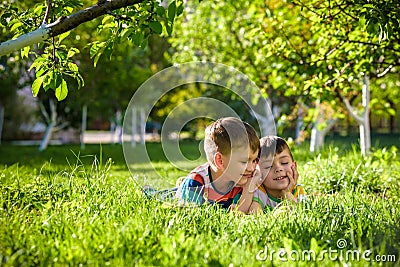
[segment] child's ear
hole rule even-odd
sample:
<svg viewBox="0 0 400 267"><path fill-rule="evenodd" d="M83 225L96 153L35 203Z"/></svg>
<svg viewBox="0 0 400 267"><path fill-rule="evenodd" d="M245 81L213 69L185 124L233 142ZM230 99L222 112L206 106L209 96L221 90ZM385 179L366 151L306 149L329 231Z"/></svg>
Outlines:
<svg viewBox="0 0 400 267"><path fill-rule="evenodd" d="M295 161L293 161L293 164L296 168L297 166L297 162Z"/></svg>
<svg viewBox="0 0 400 267"><path fill-rule="evenodd" d="M220 152L216 152L216 154L214 155L214 159L215 165L218 167L216 168L222 169L224 165L223 166L223 161L222 154Z"/></svg>

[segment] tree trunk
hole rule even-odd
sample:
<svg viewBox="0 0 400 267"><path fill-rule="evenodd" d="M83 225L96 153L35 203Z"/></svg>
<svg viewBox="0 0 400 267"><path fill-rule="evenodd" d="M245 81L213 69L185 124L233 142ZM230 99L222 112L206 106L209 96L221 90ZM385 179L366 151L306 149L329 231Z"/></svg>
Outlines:
<svg viewBox="0 0 400 267"><path fill-rule="evenodd" d="M301 135L302 130L304 122L304 112L302 103L299 103L298 112L298 114L296 126L296 144L300 144L303 140L303 138Z"/></svg>
<svg viewBox="0 0 400 267"><path fill-rule="evenodd" d="M54 127L55 127L57 118L56 104L53 98L49 100L50 110L50 116L48 115L43 106L42 104L41 106L42 112L44 115L47 121L47 127L46 132L44 138L43 138L38 151L42 151L46 149L48 145L52 135Z"/></svg>
<svg viewBox="0 0 400 267"><path fill-rule="evenodd" d="M141 108L140 111L140 126L139 124L140 130L140 144L144 145L145 143L145 129L146 125L145 116L145 112L144 108Z"/></svg>
<svg viewBox="0 0 400 267"><path fill-rule="evenodd" d="M311 133L310 150L311 152L315 152L319 150L320 148L324 146L324 136L322 135L322 131L319 131L317 128L317 123L315 123L312 129Z"/></svg>
<svg viewBox="0 0 400 267"><path fill-rule="evenodd" d="M115 143L114 139L115 135L116 124L113 118L111 118L110 121L110 135L111 141L110 139L111 144L114 144Z"/></svg>
<svg viewBox="0 0 400 267"><path fill-rule="evenodd" d="M362 89L362 102L363 110L359 116L351 105L348 99L344 98L343 100L351 116L359 123L360 135L360 144L362 155L366 156L369 152L371 145L370 131L369 108L370 98L369 79L367 75L364 75L364 83Z"/></svg>
<svg viewBox="0 0 400 267"><path fill-rule="evenodd" d="M87 123L87 105L84 105L82 111L82 117L81 134L80 139L81 145L81 149L85 149L85 141L84 141L86 129Z"/></svg>
<svg viewBox="0 0 400 267"><path fill-rule="evenodd" d="M370 127L369 109L370 97L369 80L367 75L365 75L364 78L364 84L362 90L362 104L364 109L363 114L363 119L361 124L360 125L360 137L361 149L362 153L364 156L368 154L371 146Z"/></svg>
<svg viewBox="0 0 400 267"><path fill-rule="evenodd" d="M317 112L318 112L314 123L313 126L311 134L310 149L311 152L315 152L323 148L326 134L327 134L336 122L336 119L331 118L325 119L326 116L329 116L329 114L324 114L327 112L326 109L321 106L320 101L321 100L317 100L316 106ZM325 127L321 128L323 124L326 124Z"/></svg>
<svg viewBox="0 0 400 267"><path fill-rule="evenodd" d="M136 141L137 127L137 109L134 107L133 106L131 113L132 111L131 130L131 146L134 147L136 146Z"/></svg>
<svg viewBox="0 0 400 267"><path fill-rule="evenodd" d="M119 139L117 139L119 144L122 144L122 114L120 110L117 110L116 115L116 130L117 138Z"/></svg>

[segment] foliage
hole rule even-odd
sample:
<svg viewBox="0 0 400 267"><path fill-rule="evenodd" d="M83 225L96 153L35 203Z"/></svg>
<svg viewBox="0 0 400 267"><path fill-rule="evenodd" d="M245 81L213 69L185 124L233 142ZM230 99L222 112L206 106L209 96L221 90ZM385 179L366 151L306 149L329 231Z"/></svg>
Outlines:
<svg viewBox="0 0 400 267"><path fill-rule="evenodd" d="M373 157L364 159L347 147L325 149L316 157L300 147L293 147L294 156L300 168L300 178L310 194L331 192L334 184L337 194L329 195L310 196L308 204L292 207L291 212L269 213L259 216L237 217L211 206L195 208L172 208L155 201L144 198L135 180L127 171L120 146L88 146L86 151L80 151L78 147L51 147L42 153L38 153L36 147L25 147L1 146L0 153L9 157L0 157L2 166L0 172L1 182L0 251L2 266L20 265L37 266L60 265L109 265L168 266L209 265L218 266L239 265L260 266L265 265L294 266L308 266L313 263L326 266L350 265L355 266L380 266L381 262L372 261L376 255L395 255L396 262L388 260L387 264L398 265L400 233L399 189L400 167L396 149L377 149ZM152 157L168 179L175 179L182 174L162 158L161 145L149 143L148 147ZM308 250L315 252L316 260L291 260L296 254L289 255L293 250L301 254ZM371 261L344 256L358 249L362 252L371 250ZM182 145L188 155L197 154L197 145L187 143ZM284 249L286 255L268 257L270 251ZM138 166L136 175L145 175L147 166ZM338 240L345 240L347 245L342 249L337 249ZM330 249L338 252L331 257L325 252ZM282 257L288 261L281 261Z"/></svg>
<svg viewBox="0 0 400 267"><path fill-rule="evenodd" d="M175 18L183 12L183 2L173 0L166 8L157 1L140 1L136 4L122 8L113 12L109 11L102 19L97 21L98 38L90 41L90 56L93 60L95 67L102 55L110 60L115 47L119 43L126 41L132 46L146 47L150 34L171 34ZM61 33L57 36L43 42L36 47L27 46L21 50L21 58L33 57L34 61L30 69L35 69L36 78L32 84L32 92L35 97L42 87L45 91L53 89L58 100L64 100L68 93L68 76L76 81L78 88L84 85L75 56L81 52L81 50L63 41L71 34L69 30ZM2 27L7 27L12 34L14 38L28 33L60 18L67 20L69 16L90 2L81 0L67 1L50 1L51 7L43 3L33 3L29 5L23 1L9 4L1 3L0 23ZM105 2L99 1L99 6Z"/></svg>
<svg viewBox="0 0 400 267"><path fill-rule="evenodd" d="M372 90L371 96L373 103L382 103L374 106L372 112L385 113L394 111L388 99L398 99L397 90L383 92L374 85L384 83L385 75L391 75L397 81L400 53L398 25L399 21L397 1L387 1L383 6L373 1L318 1L308 0L301 1L215 1L211 4L202 2L198 5L190 5L185 11L186 20L179 21L170 41L175 50L171 57L174 62L205 60L223 62L240 70L250 77L263 91L263 97L269 98L273 106L280 108L282 113L293 117L298 105L305 104L312 108L317 100L325 101L335 108L337 117L347 114L342 100L345 96L355 105L360 102L362 74L367 74L371 78Z"/></svg>

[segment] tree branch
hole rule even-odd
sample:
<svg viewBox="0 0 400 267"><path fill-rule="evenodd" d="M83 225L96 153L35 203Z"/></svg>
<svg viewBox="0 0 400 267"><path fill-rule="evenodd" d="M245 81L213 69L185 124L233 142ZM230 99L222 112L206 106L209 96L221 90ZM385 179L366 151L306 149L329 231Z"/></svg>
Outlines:
<svg viewBox="0 0 400 267"><path fill-rule="evenodd" d="M385 76L393 67L393 65L389 65L388 69L387 67L383 72L377 74L378 79L379 78Z"/></svg>
<svg viewBox="0 0 400 267"><path fill-rule="evenodd" d="M364 120L363 121L363 117L362 117L357 114L356 113L354 109L351 105L348 99L344 97L343 96L343 101L350 114L355 120L361 124Z"/></svg>
<svg viewBox="0 0 400 267"><path fill-rule="evenodd" d="M108 12L143 2L144 0L106 0L70 15L61 17L56 21L47 25L42 25L36 30L20 36L16 39L7 41L0 44L0 56L6 55L12 52L20 49L26 46L41 42L51 37L54 37L71 30L86 22L90 21L107 13Z"/></svg>
<svg viewBox="0 0 400 267"><path fill-rule="evenodd" d="M345 71L351 64L351 62L348 62L341 70L337 76L327 81L326 81L324 85L327 86L329 86L331 84L341 76L342 76Z"/></svg>
<svg viewBox="0 0 400 267"><path fill-rule="evenodd" d="M51 5L52 1L50 0L48 0L47 3L48 3L47 6L44 19L43 20L42 25L47 25L48 20L50 15L50 11L52 6Z"/></svg>

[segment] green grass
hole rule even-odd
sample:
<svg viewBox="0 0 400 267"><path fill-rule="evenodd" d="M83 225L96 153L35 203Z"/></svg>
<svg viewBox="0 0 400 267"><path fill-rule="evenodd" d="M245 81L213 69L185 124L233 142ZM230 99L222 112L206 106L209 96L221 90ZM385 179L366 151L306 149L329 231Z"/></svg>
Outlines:
<svg viewBox="0 0 400 267"><path fill-rule="evenodd" d="M399 156L395 148L375 149L371 157L363 158L355 147L332 144L317 155L308 154L306 145L293 148L294 156L298 162L301 182L310 194L309 203L292 207L291 211L270 213L259 216L251 215L240 217L211 206L192 208L174 208L144 198L134 176L155 175L149 166L136 165L132 176L125 165L121 145L89 146L82 152L78 146L62 147L53 146L41 153L34 147L0 146L0 266L77 266L81 265L140 266L329 266L399 266L400 236L400 169ZM159 175L172 181L186 173L168 164L158 144L152 143L147 147ZM197 144L188 142L181 145L184 154L198 156ZM392 262L374 262L376 256L385 257ZM337 241L347 243L343 249L338 249ZM363 253L372 261L367 261L362 258ZM282 248L287 254L277 254Z"/></svg>

